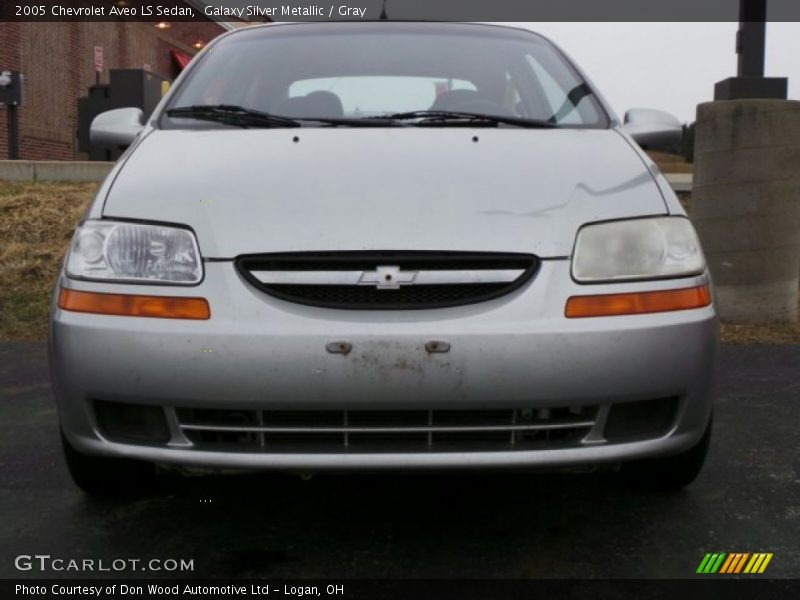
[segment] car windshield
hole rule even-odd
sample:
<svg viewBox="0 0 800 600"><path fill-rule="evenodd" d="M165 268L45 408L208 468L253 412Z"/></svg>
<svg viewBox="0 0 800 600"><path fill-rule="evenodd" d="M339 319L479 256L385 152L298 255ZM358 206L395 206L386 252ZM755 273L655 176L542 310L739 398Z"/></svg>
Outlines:
<svg viewBox="0 0 800 600"><path fill-rule="evenodd" d="M443 126L482 122L498 126L542 125L564 127L597 128L608 127L609 119L592 91L561 53L543 38L527 31L493 26L458 24L382 23L270 25L237 33L212 46L179 85L161 122L166 127L288 126L286 121L262 118L277 116L296 120L294 126L355 125L354 120L372 121L377 127L400 121L406 125L423 124Z"/></svg>

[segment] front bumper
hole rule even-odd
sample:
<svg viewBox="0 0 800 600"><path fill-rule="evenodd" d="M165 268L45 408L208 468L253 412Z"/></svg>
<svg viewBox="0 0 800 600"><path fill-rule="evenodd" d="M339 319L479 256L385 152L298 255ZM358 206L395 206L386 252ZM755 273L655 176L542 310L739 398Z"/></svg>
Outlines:
<svg viewBox="0 0 800 600"><path fill-rule="evenodd" d="M554 467L614 462L677 453L695 444L705 429L711 410L718 323L713 307L667 313L621 317L566 319L562 314L569 295L680 288L705 283L705 277L659 282L582 286L571 282L567 260L545 260L533 281L508 296L476 305L423 311L343 311L295 305L271 298L248 286L228 261L207 263L205 280L197 287L142 291L142 286L108 285L62 280L62 284L75 289L122 293L166 293L206 297L213 315L207 322L89 315L53 309L50 346L53 383L63 429L68 441L80 452L142 459L168 464L214 468L267 468L296 470ZM597 406L596 420L585 440L574 446L509 451L339 452L210 451L191 444L177 422L175 408L298 411L370 411L530 409ZM167 414L172 439L161 445L122 443L103 434L92 408L93 400L162 406ZM611 444L603 435L604 420L613 404L676 397L677 409L671 427L652 438ZM325 348L334 341L353 345L349 354L332 354ZM447 353L427 353L426 342L446 342L451 348Z"/></svg>

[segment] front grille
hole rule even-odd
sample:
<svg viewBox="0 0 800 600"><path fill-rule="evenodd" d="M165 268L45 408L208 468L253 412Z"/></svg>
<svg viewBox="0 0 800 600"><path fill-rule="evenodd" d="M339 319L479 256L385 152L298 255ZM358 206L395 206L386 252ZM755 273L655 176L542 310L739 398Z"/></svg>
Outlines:
<svg viewBox="0 0 800 600"><path fill-rule="evenodd" d="M448 452L533 450L565 448L579 446L595 424L598 406L585 407L487 410L306 411L230 410L179 408L176 412L179 428L197 449L214 451L327 453L336 452Z"/></svg>
<svg viewBox="0 0 800 600"><path fill-rule="evenodd" d="M450 307L486 301L505 295L520 287L534 275L539 265L538 258L529 254L447 252L403 252L375 251L371 252L307 252L272 254L240 257L236 262L237 269L248 282L269 295L294 303L339 309L394 310Z"/></svg>
<svg viewBox="0 0 800 600"><path fill-rule="evenodd" d="M386 291L354 286L332 285L319 286L285 285L277 285L271 286L270 292L277 297L295 302L340 308L372 308L393 309L453 306L461 304L469 304L496 297L498 292L503 290L504 284L463 284L457 285L418 286Z"/></svg>

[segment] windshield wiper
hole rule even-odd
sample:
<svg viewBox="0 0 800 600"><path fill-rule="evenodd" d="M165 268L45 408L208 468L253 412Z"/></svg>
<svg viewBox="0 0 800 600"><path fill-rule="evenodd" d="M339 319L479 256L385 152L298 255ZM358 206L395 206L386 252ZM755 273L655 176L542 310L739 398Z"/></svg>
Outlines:
<svg viewBox="0 0 800 600"><path fill-rule="evenodd" d="M295 117L296 120L304 122L317 122L332 126L357 127L378 127L382 126L397 127L407 126L388 117L379 116L370 118L356 117L349 118L347 117Z"/></svg>
<svg viewBox="0 0 800 600"><path fill-rule="evenodd" d="M175 118L187 118L212 121L243 127L301 127L306 122L319 123L334 126L374 127L383 125L388 126L404 126L391 119L385 119L377 118L369 121L362 118L326 117L288 117L282 116L234 105L195 105L174 108L167 111L167 116Z"/></svg>
<svg viewBox="0 0 800 600"><path fill-rule="evenodd" d="M300 127L301 123L297 120L251 109L240 106L219 104L220 105L197 105L178 107L168 110L166 114L170 117L177 118L185 118L212 121L243 127Z"/></svg>
<svg viewBox="0 0 800 600"><path fill-rule="evenodd" d="M419 119L418 125L457 123L475 124L482 122L491 125L505 124L527 128L553 128L557 125L547 120L531 119L520 117L456 111L436 110L418 110L364 118L366 119L409 120Z"/></svg>
<svg viewBox="0 0 800 600"><path fill-rule="evenodd" d="M415 125L436 125L450 123L477 124L481 122L489 125L506 124L520 127L537 128L552 128L557 126L552 122L509 116L455 111L423 110L356 118L322 117L313 117L291 118L234 105L217 104L219 105L192 105L169 109L166 114L173 118L185 118L212 121L242 127L300 127L307 122L321 123L333 126L373 127L380 126L408 126L398 121L406 121L419 120Z"/></svg>

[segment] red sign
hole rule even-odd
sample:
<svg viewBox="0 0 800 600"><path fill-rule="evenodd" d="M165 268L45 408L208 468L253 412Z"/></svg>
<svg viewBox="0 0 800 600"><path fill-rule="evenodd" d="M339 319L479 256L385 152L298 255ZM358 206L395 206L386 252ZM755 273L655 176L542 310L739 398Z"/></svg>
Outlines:
<svg viewBox="0 0 800 600"><path fill-rule="evenodd" d="M96 72L102 72L104 68L104 50L102 46L94 46L94 64Z"/></svg>

